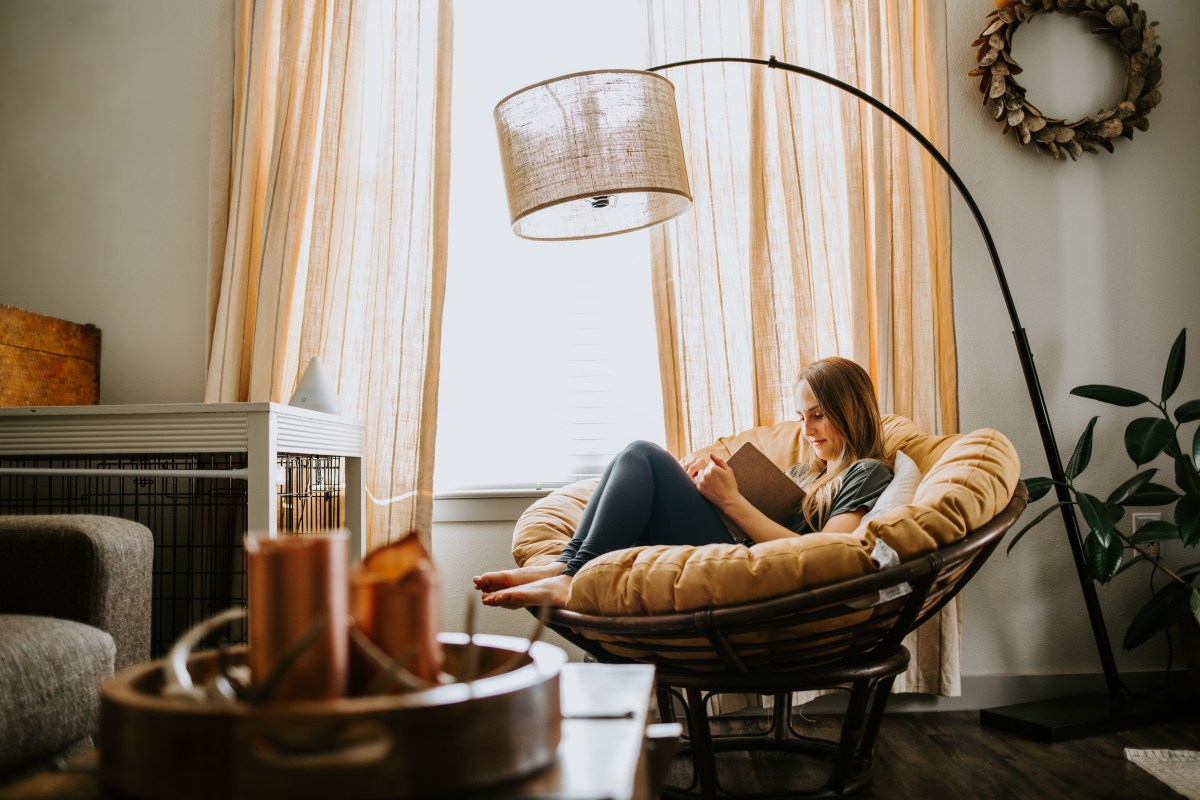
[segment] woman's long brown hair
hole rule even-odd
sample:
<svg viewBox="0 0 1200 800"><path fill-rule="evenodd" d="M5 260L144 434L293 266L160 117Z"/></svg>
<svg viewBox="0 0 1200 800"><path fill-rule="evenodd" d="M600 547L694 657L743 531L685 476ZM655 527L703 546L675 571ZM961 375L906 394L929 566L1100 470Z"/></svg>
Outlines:
<svg viewBox="0 0 1200 800"><path fill-rule="evenodd" d="M807 474L812 477L805 486L807 493L802 505L802 512L810 527L816 532L825 522L846 469L857 461L864 459L885 460L881 417L874 386L867 372L855 362L838 356L815 361L802 371L796 383L806 382L826 417L843 441L844 449L836 472L827 472L827 463L816 454L806 439L804 447L804 464L808 467Z"/></svg>

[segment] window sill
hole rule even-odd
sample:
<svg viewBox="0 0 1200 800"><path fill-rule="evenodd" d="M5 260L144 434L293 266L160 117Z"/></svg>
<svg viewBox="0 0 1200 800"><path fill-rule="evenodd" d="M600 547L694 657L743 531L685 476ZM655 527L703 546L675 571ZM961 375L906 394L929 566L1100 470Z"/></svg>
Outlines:
<svg viewBox="0 0 1200 800"><path fill-rule="evenodd" d="M474 488L434 492L433 519L434 524L468 522L514 522L529 505L553 491L555 487L497 487L493 488Z"/></svg>

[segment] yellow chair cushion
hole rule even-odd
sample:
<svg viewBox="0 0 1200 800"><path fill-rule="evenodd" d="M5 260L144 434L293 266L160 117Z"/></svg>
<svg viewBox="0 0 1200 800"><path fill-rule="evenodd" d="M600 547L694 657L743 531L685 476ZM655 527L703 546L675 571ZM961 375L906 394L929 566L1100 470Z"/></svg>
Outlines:
<svg viewBox="0 0 1200 800"><path fill-rule="evenodd" d="M1019 481L1019 460L1009 440L996 430L984 429L961 435L936 436L923 433L909 420L895 416L884 417L885 446L889 454L901 449L916 462L923 475L912 504L885 511L849 534L813 533L747 547L733 543L699 546L645 546L612 552L594 559L575 575L566 608L580 612L617 615L660 614L750 602L842 581L876 571L870 554L879 536L905 560L931 552L987 522L1008 504ZM598 479L588 479L563 488L534 503L517 521L513 539L513 555L519 566L552 563L571 537ZM745 442L752 441L782 469L800 461L802 439L800 422L791 421L753 429L725 438L696 452L729 455Z"/></svg>

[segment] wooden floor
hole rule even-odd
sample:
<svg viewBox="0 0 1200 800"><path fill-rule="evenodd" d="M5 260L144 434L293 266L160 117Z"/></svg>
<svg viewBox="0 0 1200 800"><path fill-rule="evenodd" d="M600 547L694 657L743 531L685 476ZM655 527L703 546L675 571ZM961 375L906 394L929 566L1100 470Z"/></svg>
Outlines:
<svg viewBox="0 0 1200 800"><path fill-rule="evenodd" d="M978 712L887 714L875 753L874 779L868 787L854 796L864 800L944 798L1010 799L1162 800L1181 796L1124 757L1125 747L1200 750L1200 720L1172 722L1125 732L1048 745L980 726ZM718 756L718 768L723 791L780 791L805 785L797 781L813 778L799 757L767 753ZM827 737L836 734L836 719L818 716L811 725L800 720L804 733ZM760 722L751 717L718 720L713 732L740 733ZM691 778L691 768L676 766L669 782L686 784Z"/></svg>

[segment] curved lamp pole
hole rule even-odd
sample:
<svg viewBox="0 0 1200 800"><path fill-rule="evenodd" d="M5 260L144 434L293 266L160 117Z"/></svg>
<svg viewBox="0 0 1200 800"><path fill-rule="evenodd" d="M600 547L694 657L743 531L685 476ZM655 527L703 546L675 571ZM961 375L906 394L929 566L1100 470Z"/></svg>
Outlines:
<svg viewBox="0 0 1200 800"><path fill-rule="evenodd" d="M684 165L673 86L656 72L705 63L746 63L803 75L849 93L888 117L916 140L943 170L968 207L983 237L1012 327L1017 352L1045 454L1062 509L1062 516L1109 693L983 710L982 723L1050 741L1129 727L1129 700L1121 683L1096 590L1084 557L1083 538L1065 486L1065 474L1026 332L1021 324L992 235L974 198L947 159L921 132L895 110L860 89L821 72L770 58L719 57L685 60L652 67L644 71L613 71L578 73L526 87L500 101L495 112L514 231L527 239L584 239L635 230L676 217L690 206L691 194Z"/></svg>

